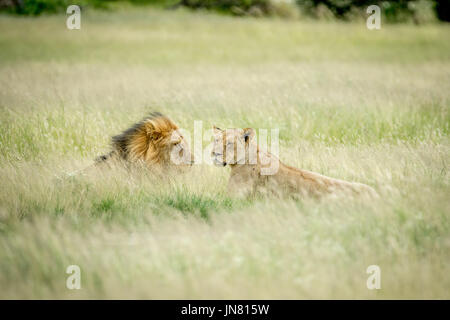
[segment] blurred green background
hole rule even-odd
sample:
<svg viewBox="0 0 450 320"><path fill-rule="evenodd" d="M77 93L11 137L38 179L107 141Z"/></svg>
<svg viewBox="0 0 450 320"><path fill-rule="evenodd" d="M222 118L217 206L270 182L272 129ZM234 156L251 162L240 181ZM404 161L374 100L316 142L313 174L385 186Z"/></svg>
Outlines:
<svg viewBox="0 0 450 320"><path fill-rule="evenodd" d="M277 16L285 18L295 18L301 15L317 18L334 18L348 20L365 14L365 9L370 5L379 5L386 20L392 22L412 21L417 24L432 20L434 16L438 19L444 21L450 21L450 0L405 0L391 1L357 0L102 0L80 0L76 2L69 0L0 0L0 10L18 14L37 15L45 12L52 13L65 11L68 5L77 4L83 7L93 7L107 9L113 8L115 4L127 2L137 5L154 5L172 9L183 6L196 10L200 9L213 10L228 14L239 15L264 16Z"/></svg>

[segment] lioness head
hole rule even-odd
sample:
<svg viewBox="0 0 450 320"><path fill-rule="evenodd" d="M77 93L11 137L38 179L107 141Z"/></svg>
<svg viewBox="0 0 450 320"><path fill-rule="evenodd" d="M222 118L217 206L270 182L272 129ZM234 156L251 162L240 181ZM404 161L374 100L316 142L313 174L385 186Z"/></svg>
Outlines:
<svg viewBox="0 0 450 320"><path fill-rule="evenodd" d="M214 141L212 151L213 160L216 165L221 166L240 164L256 164L257 160L257 145L255 137L255 130L251 128L240 129L236 128L223 130L215 126L214 127Z"/></svg>

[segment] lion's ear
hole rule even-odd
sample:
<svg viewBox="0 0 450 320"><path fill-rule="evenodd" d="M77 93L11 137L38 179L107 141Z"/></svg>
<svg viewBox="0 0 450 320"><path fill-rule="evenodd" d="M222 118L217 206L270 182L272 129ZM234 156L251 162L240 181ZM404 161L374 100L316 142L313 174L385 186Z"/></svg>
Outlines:
<svg viewBox="0 0 450 320"><path fill-rule="evenodd" d="M214 124L213 129L215 133L219 133L223 131L223 130L218 127L217 128Z"/></svg>
<svg viewBox="0 0 450 320"><path fill-rule="evenodd" d="M255 137L255 132L253 128L246 128L242 131L244 131L244 133L243 135L245 143L246 143L253 139L254 135Z"/></svg>

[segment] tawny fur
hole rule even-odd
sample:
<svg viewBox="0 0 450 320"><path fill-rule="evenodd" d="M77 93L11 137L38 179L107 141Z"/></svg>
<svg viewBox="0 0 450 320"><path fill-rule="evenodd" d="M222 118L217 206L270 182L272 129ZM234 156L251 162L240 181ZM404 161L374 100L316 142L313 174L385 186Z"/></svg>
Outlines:
<svg viewBox="0 0 450 320"><path fill-rule="evenodd" d="M96 165L115 162L119 161L131 164L134 163L139 163L149 167L165 167L171 165L171 154L174 150L182 155L187 159L191 159L189 145L181 134L177 125L167 117L157 112L151 114L122 133L112 138L112 151L105 155L101 156L96 159Z"/></svg>
<svg viewBox="0 0 450 320"><path fill-rule="evenodd" d="M233 194L246 197L258 194L266 194L282 196L289 195L298 195L319 196L341 192L356 194L366 194L372 196L378 196L373 188L361 183L350 182L329 177L316 173L292 167L284 164L277 157L266 151L261 151L255 140L255 134L254 130L250 128L242 129L230 129L224 130L214 127L215 133L215 141L213 149L213 154L217 165L228 165L232 168L228 185L228 191ZM233 162L226 164L226 145L234 144ZM237 159L237 150L236 145L239 143L245 147L244 159ZM249 159L249 150L256 150L256 161L252 165ZM270 167L275 165L278 169L272 174L267 175L262 173Z"/></svg>

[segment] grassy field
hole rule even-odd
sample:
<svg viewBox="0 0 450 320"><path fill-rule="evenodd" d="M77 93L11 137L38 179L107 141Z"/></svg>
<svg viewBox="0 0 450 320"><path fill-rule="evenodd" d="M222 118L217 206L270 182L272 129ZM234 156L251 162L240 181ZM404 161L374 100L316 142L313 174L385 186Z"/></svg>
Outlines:
<svg viewBox="0 0 450 320"><path fill-rule="evenodd" d="M324 298L450 298L450 182L449 178L450 26L440 25L382 25L381 31L367 31L364 22L353 23L284 21L273 19L241 19L211 14L141 8L114 12L83 11L81 30L66 30L64 15L31 18L0 16L0 262L0 298L271 298L275 299ZM129 173L122 170L68 178L65 174L89 165L96 156L108 151L110 136L118 133L154 109L169 115L178 125L191 131L195 120L202 120L205 129L215 124L222 127L280 128L280 158L288 164L335 177L370 184L382 197L374 200L345 198L294 201L285 199L236 200L227 196L225 188L230 169L199 165L183 176L164 184L145 172ZM81 267L81 290L66 289L66 267L74 264ZM368 290L366 268L374 264L381 267L381 290Z"/></svg>

